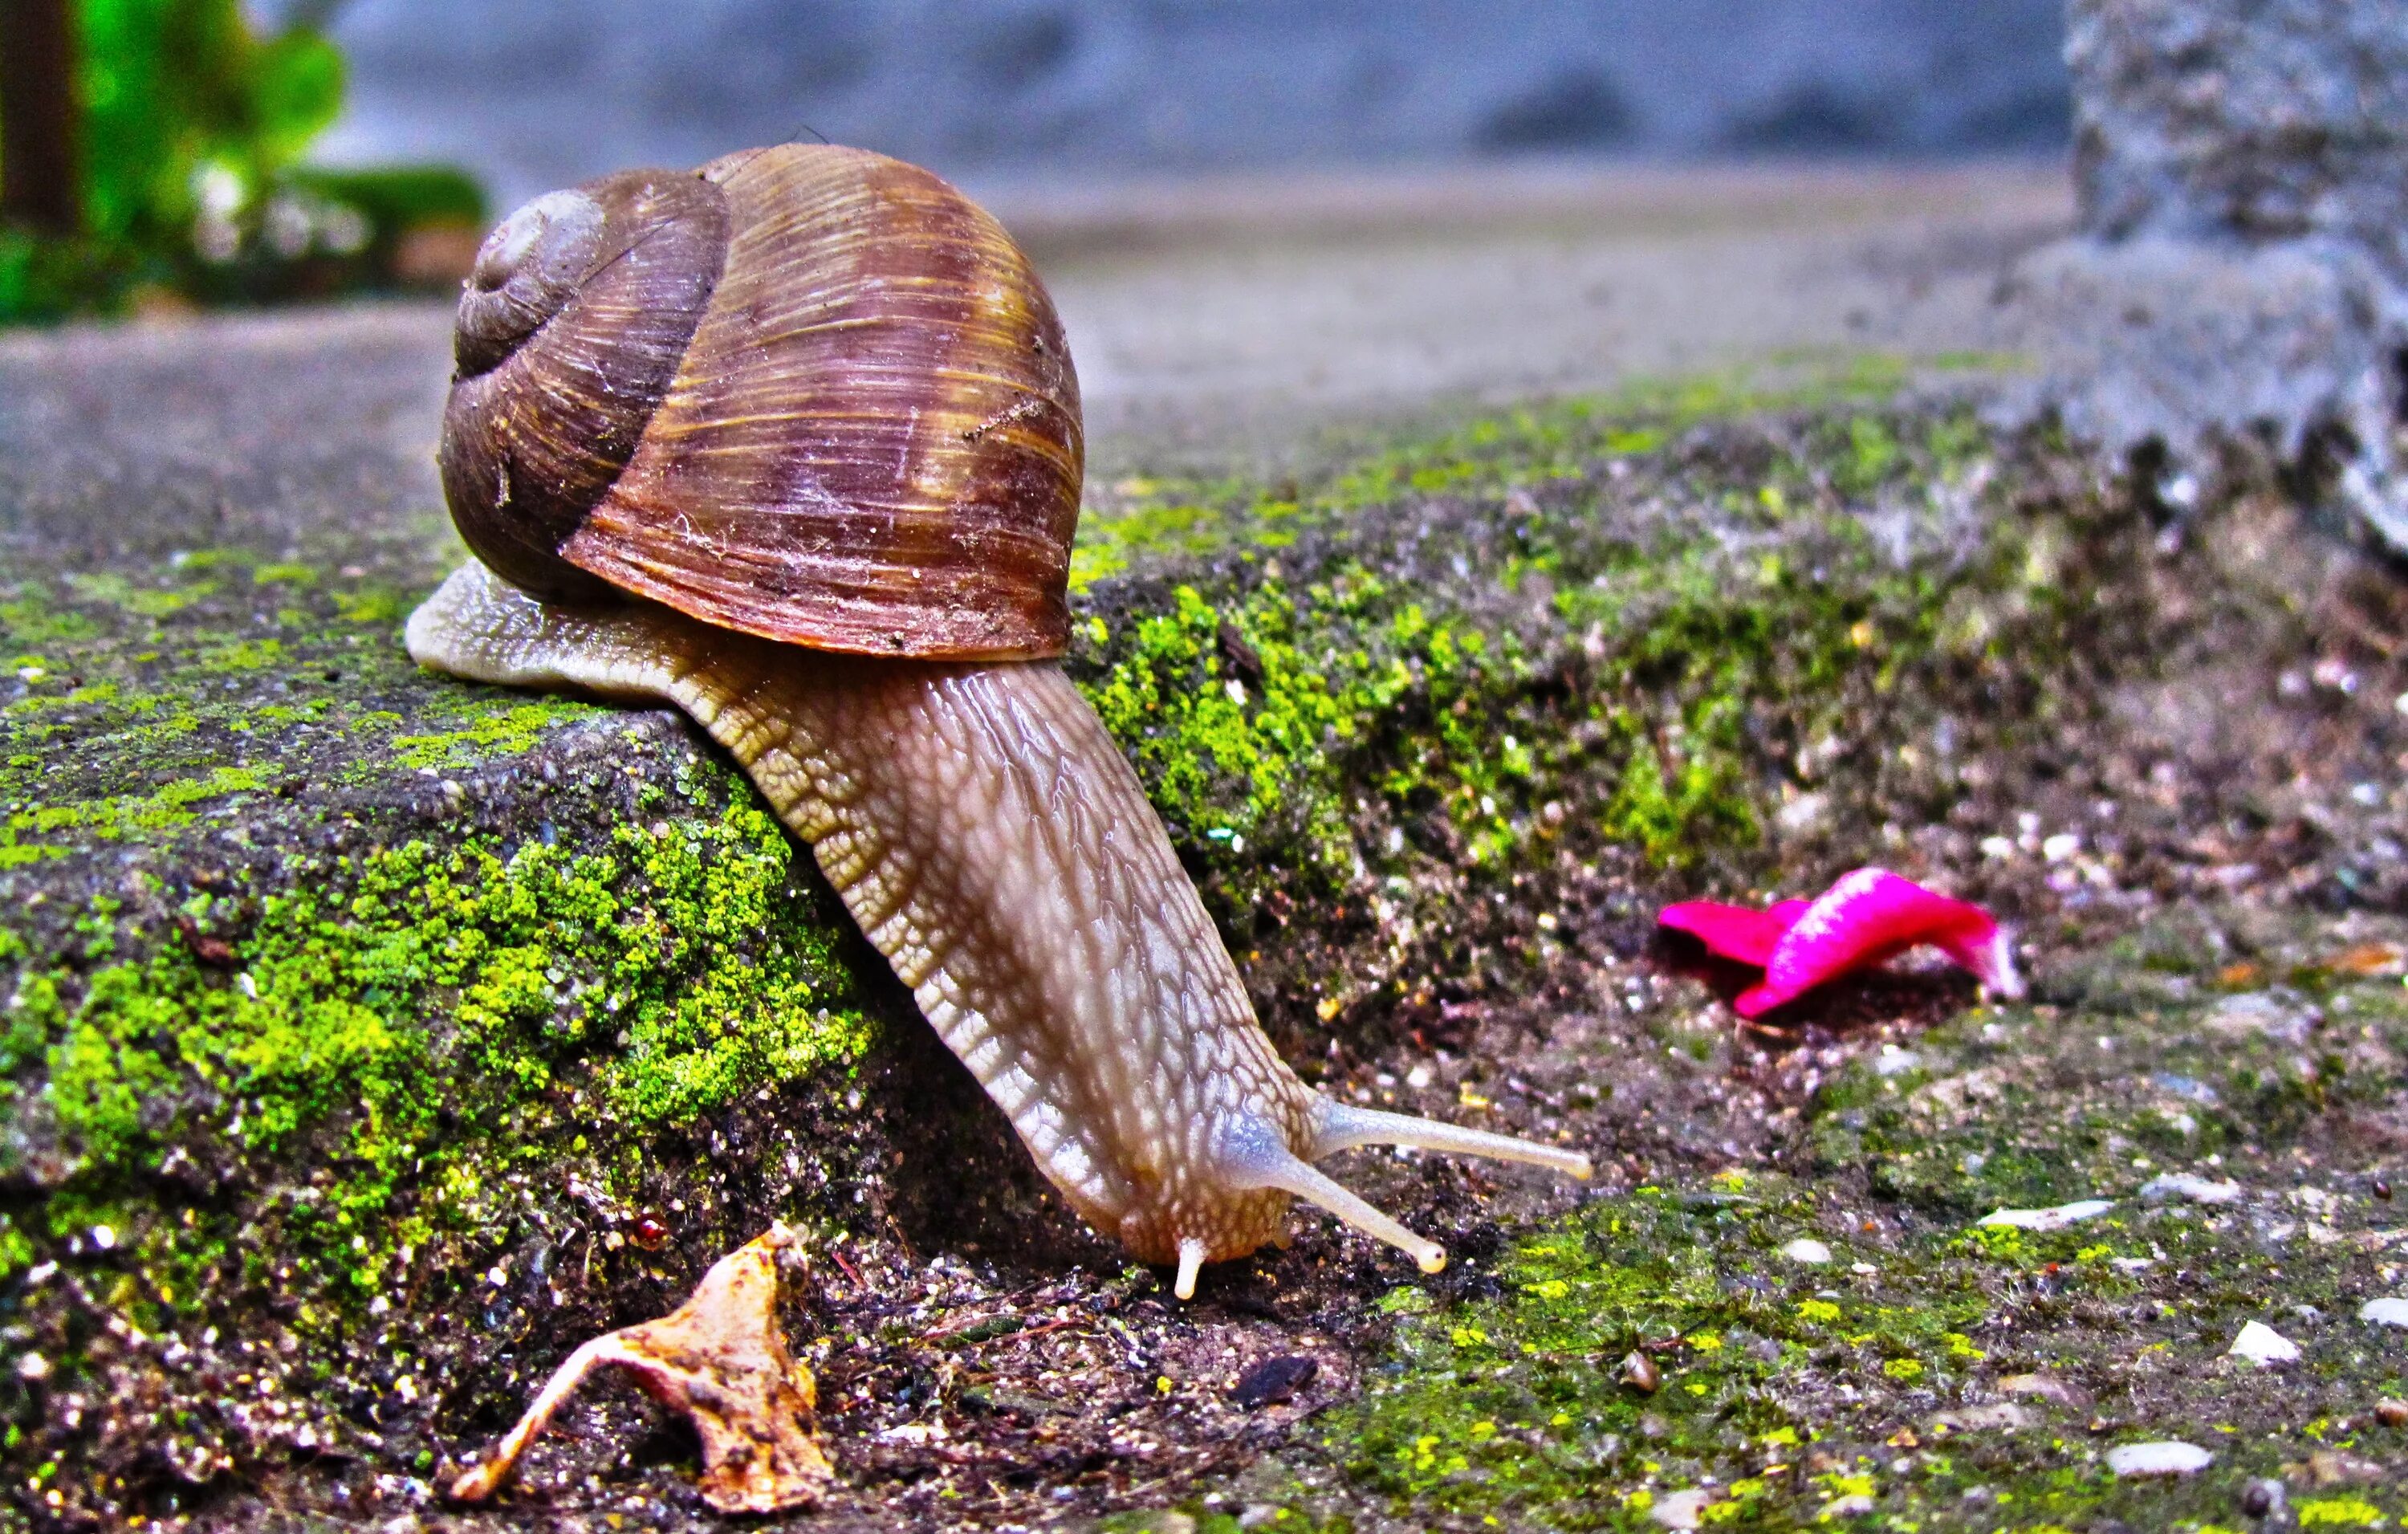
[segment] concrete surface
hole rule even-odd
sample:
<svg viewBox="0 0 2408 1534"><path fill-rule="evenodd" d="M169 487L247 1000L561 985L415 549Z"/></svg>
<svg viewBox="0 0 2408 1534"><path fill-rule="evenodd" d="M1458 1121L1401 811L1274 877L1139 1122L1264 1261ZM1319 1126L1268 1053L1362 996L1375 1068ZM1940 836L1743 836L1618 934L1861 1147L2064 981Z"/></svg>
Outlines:
<svg viewBox="0 0 2408 1534"><path fill-rule="evenodd" d="M2053 168L2008 162L1973 167L1473 172L1128 185L996 205L1030 248L1061 306L1080 366L1090 427L1092 483L1140 469L1294 464L1328 428L1392 422L1469 402L1587 391L1702 369L1770 365L1800 350L1871 350L1922 357L1993 350L2011 338L1994 291L2010 260L2068 228L2071 194ZM330 513L370 539L438 537L425 520L376 515L436 503L430 460L448 364L448 307L384 306L0 337L0 538L58 550L181 546L200 525L268 547ZM131 525L121 509L136 502L155 509Z"/></svg>
<svg viewBox="0 0 2408 1534"><path fill-rule="evenodd" d="M2315 493L2351 509L2396 552L2408 552L2408 2L2390 0L2074 0L2067 55L2075 84L2080 236L2027 262L2015 280L2039 325L2067 340L2044 399L2076 430L2119 454L2150 457L2175 494L2214 477L2235 442L2271 441Z"/></svg>

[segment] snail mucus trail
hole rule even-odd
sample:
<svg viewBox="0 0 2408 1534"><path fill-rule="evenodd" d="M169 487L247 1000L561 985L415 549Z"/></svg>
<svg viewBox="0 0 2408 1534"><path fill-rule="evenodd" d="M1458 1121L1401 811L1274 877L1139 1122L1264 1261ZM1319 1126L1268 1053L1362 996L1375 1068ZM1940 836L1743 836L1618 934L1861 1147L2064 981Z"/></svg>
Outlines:
<svg viewBox="0 0 2408 1534"><path fill-rule="evenodd" d="M689 174L630 172L536 199L487 239L462 300L441 460L447 500L474 555L408 621L408 648L420 664L477 681L676 704L741 763L951 1046L1001 1106L1042 1169L1084 1218L1146 1262L1177 1264L1177 1294L1191 1297L1198 1268L1283 1239L1290 1198L1302 1197L1438 1271L1445 1254L1312 1165L1344 1148L1383 1142L1527 1162L1587 1177L1587 1157L1564 1149L1333 1101L1303 1085L1268 1043L1227 953L1133 771L1055 661L1068 648L1067 577L1083 461L1077 382L1053 305L1024 257L993 219L929 172L856 150L788 146L733 155Z"/></svg>

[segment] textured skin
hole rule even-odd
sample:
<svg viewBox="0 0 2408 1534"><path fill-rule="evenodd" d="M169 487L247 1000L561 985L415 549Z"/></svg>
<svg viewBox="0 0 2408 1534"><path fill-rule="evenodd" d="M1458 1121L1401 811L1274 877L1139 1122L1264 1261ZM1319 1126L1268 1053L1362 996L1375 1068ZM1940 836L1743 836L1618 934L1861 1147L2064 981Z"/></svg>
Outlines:
<svg viewBox="0 0 2408 1534"><path fill-rule="evenodd" d="M1066 677L1050 662L958 667L817 653L708 627L647 604L576 613L538 602L470 564L412 616L408 647L419 663L483 681L675 701L744 765L789 826L806 839L864 932L889 959L934 1025L1007 1112L1039 1165L1084 1217L1146 1262L1179 1262L1182 1241L1201 1241L1205 1261L1239 1256L1283 1235L1289 1194L1244 1183L1240 1141L1260 1134L1310 1159L1317 1102L1262 1035L1227 953L1127 763Z"/></svg>

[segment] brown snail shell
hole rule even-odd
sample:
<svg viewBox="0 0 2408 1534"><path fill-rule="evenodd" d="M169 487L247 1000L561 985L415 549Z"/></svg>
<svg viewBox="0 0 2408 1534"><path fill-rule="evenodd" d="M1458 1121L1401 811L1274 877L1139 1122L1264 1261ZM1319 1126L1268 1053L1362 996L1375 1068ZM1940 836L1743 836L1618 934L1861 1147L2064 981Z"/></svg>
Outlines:
<svg viewBox="0 0 2408 1534"><path fill-rule="evenodd" d="M1022 253L995 220L933 173L866 151L793 144L726 156L691 173L627 172L536 200L488 238L464 297L440 466L456 524L484 564L523 589L569 600L632 592L713 624L823 650L936 659L1000 660L1059 655L1068 646L1067 581L1083 455L1077 381L1053 303Z"/></svg>

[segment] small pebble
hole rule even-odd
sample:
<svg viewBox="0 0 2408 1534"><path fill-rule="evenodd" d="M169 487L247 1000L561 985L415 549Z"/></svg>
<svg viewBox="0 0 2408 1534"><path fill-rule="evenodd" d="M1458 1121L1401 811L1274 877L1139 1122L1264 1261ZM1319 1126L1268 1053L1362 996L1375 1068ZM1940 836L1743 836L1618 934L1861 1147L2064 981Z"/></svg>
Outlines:
<svg viewBox="0 0 2408 1534"><path fill-rule="evenodd" d="M1808 1238L1799 1238L1789 1242L1781 1249L1783 1254L1795 1262L1811 1265L1828 1264L1831 1260L1830 1249L1824 1243Z"/></svg>
<svg viewBox="0 0 2408 1534"><path fill-rule="evenodd" d="M2254 1519L2264 1519L2282 1508L2286 1500L2284 1484L2277 1480L2258 1480L2250 1482L2242 1495L2242 1506L2244 1512Z"/></svg>
<svg viewBox="0 0 2408 1534"><path fill-rule="evenodd" d="M1317 1376L1319 1362L1307 1355L1275 1355L1260 1361L1245 1371L1228 1394L1229 1400L1239 1407L1249 1410L1286 1402Z"/></svg>
<svg viewBox="0 0 2408 1534"><path fill-rule="evenodd" d="M1625 1356L1620 1365L1620 1378L1622 1383L1644 1394L1653 1395L1661 1385L1660 1372L1653 1360L1641 1352L1633 1351Z"/></svg>
<svg viewBox="0 0 2408 1534"><path fill-rule="evenodd" d="M2011 1402L1996 1402L1960 1408L1941 1413L1931 1420L1933 1428L1953 1431L1974 1431L1989 1429L2015 1430L2032 1426L2035 1420L2032 1413L2025 1408Z"/></svg>
<svg viewBox="0 0 2408 1534"><path fill-rule="evenodd" d="M2375 1416L2384 1426L2396 1428L2408 1425L2408 1401L2391 1398L2385 1398L2379 1401L2375 1409Z"/></svg>
<svg viewBox="0 0 2408 1534"><path fill-rule="evenodd" d="M2038 1210L2000 1209L1983 1217L1977 1224L1986 1226L2003 1226L2042 1232L2057 1230L2101 1215L2114 1207L2113 1200L2090 1199Z"/></svg>
<svg viewBox="0 0 2408 1534"><path fill-rule="evenodd" d="M2228 1351L2229 1355L2247 1359L2262 1368L2295 1361L2300 1356L2298 1345L2259 1322L2250 1321L2243 1325Z"/></svg>
<svg viewBox="0 0 2408 1534"><path fill-rule="evenodd" d="M1680 1530L1694 1530L1702 1527L1704 1511L1713 1493L1704 1488L1693 1488L1668 1494L1656 1499L1648 1509L1648 1518L1662 1527Z"/></svg>
<svg viewBox="0 0 2408 1534"><path fill-rule="evenodd" d="M2187 1173L2175 1173L2155 1178L2142 1187L2140 1194L2144 1200L2160 1201L2176 1198L2200 1204L2220 1205L2235 1202L2243 1191L2238 1182L2213 1180Z"/></svg>
<svg viewBox="0 0 2408 1534"><path fill-rule="evenodd" d="M2381 1463L2360 1456L2331 1449L2319 1449L2311 1454L2305 1466L2307 1481L2318 1486L2380 1483L2387 1477L2386 1468Z"/></svg>
<svg viewBox="0 0 2408 1534"><path fill-rule="evenodd" d="M2039 1373L2019 1373L2000 1379L1998 1388L2009 1394L2023 1394L2036 1396L2068 1406L2084 1407L2092 1403L2088 1393L2053 1375Z"/></svg>
<svg viewBox="0 0 2408 1534"><path fill-rule="evenodd" d="M2368 1301L2358 1312L2359 1321L2397 1327L2408 1327L2408 1299L2396 1297L2386 1297Z"/></svg>
<svg viewBox="0 0 2408 1534"><path fill-rule="evenodd" d="M2119 1478L2184 1475L2200 1470L2213 1462L2214 1455L2196 1445L2177 1440L2118 1445L2106 1451L2105 1460L2110 1470Z"/></svg>
<svg viewBox="0 0 2408 1534"><path fill-rule="evenodd" d="M2392 1197L2392 1189L2387 1180L2377 1178L2372 1184L2372 1191L2375 1198L2382 1201L2388 1201Z"/></svg>

